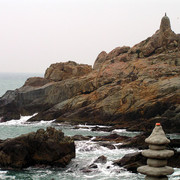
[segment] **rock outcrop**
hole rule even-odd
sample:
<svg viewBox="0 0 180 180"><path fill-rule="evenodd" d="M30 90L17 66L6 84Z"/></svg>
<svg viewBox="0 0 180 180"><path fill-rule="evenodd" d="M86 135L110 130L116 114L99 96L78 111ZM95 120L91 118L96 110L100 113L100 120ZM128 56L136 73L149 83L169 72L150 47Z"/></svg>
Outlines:
<svg viewBox="0 0 180 180"><path fill-rule="evenodd" d="M58 63L50 65L50 67L46 70L45 75L45 79L48 79L54 81L60 81L71 78L78 77L85 75L91 72L92 71L92 67L90 65L78 64L76 62L70 61L66 63Z"/></svg>
<svg viewBox="0 0 180 180"><path fill-rule="evenodd" d="M126 128L130 130L135 130L150 131L157 120L162 124L166 132L180 132L179 125L180 127L180 36L171 30L170 25L169 18L166 16L162 18L160 29L155 34L131 48L126 46L116 48L109 53L103 52L99 55L94 65L93 70L87 70L79 76L79 73L76 74L77 68L75 64L71 70L65 70L61 67L69 67L68 63L62 63L54 65L47 70L43 82L49 81L39 86L35 86L28 82L22 87L14 91L8 91L5 95L0 98L0 118L4 121L14 118L17 119L22 115L32 114L38 111L37 115L30 119L31 121L48 120L56 119L56 122L70 121L72 123L81 123L100 124L115 125L121 128Z"/></svg>
<svg viewBox="0 0 180 180"><path fill-rule="evenodd" d="M122 47L118 47L114 49L110 52L108 54L104 51L103 51L100 53L95 61L93 68L93 69L98 70L102 67L102 64L106 61L111 60L112 63L114 57L115 59L116 57L128 52L128 50L131 48L128 46L124 46ZM125 61L127 59L123 58L125 59L121 58Z"/></svg>
<svg viewBox="0 0 180 180"><path fill-rule="evenodd" d="M146 57L151 55L152 54L157 53L161 53L161 52L173 49L175 49L178 47L179 43L179 39L175 33L171 30L171 27L169 18L165 15L162 19L161 21L160 28L151 38L148 38L144 41L134 46L131 50L133 52L137 52L139 57Z"/></svg>
<svg viewBox="0 0 180 180"><path fill-rule="evenodd" d="M74 142L71 138L67 137L64 137L64 133L51 127L48 127L46 131L44 129L40 129L36 132L34 132L27 134L22 135L18 137L12 139L8 139L0 142L0 167L3 168L19 168L17 169L25 168L31 166L39 166L43 165L48 166L65 167L71 160L71 159L75 157L75 146Z"/></svg>

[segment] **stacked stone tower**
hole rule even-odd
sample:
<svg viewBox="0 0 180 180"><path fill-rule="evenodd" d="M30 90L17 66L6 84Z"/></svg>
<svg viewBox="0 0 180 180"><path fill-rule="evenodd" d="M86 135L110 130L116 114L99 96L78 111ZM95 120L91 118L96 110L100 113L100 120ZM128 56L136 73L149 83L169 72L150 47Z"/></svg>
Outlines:
<svg viewBox="0 0 180 180"><path fill-rule="evenodd" d="M137 169L138 171L139 172L146 175L146 180L166 180L168 179L167 175L169 175L173 173L174 171L172 167L167 166L167 158L169 158L174 155L174 151L170 150L166 150L166 145L171 142L169 141L171 140L167 139L160 123L156 123L155 127L149 137L145 139L145 142L149 144L149 148L148 150L144 150L142 151L142 155L148 158L147 160L147 164L146 166L142 166Z"/></svg>

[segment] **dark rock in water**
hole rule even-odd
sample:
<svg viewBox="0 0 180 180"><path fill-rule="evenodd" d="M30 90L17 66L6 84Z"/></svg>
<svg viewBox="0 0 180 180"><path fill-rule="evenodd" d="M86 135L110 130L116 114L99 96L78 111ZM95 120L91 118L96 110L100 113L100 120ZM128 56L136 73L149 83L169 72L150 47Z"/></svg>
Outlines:
<svg viewBox="0 0 180 180"><path fill-rule="evenodd" d="M127 139L129 138L125 136L121 136L115 133L114 133L106 136L98 136L94 139L92 140L95 141L105 141L116 142L117 143L122 142Z"/></svg>
<svg viewBox="0 0 180 180"><path fill-rule="evenodd" d="M169 159L168 160L168 164L166 165L176 168L180 168L180 152L179 152L175 150L174 151L174 155Z"/></svg>
<svg viewBox="0 0 180 180"><path fill-rule="evenodd" d="M129 171L136 172L137 172L137 167L138 167L142 165L146 162L146 158L142 156L140 152L135 152L137 153L131 153L126 155L122 158L119 160L114 161L113 165L114 164L115 165L119 165L117 166L123 167Z"/></svg>
<svg viewBox="0 0 180 180"><path fill-rule="evenodd" d="M85 136L79 135L75 135L71 137L73 140L81 141L84 140L89 140L93 137L91 136Z"/></svg>
<svg viewBox="0 0 180 180"><path fill-rule="evenodd" d="M110 132L115 129L113 128L115 127L102 127L96 126L92 128L91 131L101 131Z"/></svg>
<svg viewBox="0 0 180 180"><path fill-rule="evenodd" d="M90 168L92 168L95 169L99 167L95 164L91 164L89 167Z"/></svg>
<svg viewBox="0 0 180 180"><path fill-rule="evenodd" d="M147 133L143 133L145 134L141 134L134 137L130 137L124 140L123 143L123 144L116 146L119 148L136 148L141 149L145 149L149 146L145 143L145 139L147 138Z"/></svg>
<svg viewBox="0 0 180 180"><path fill-rule="evenodd" d="M107 161L107 157L106 157L102 155L103 156L98 157L94 162L94 163L98 163L105 164Z"/></svg>
<svg viewBox="0 0 180 180"><path fill-rule="evenodd" d="M171 29L169 18L162 18L160 29L155 32L152 36L130 48L125 46L116 48L109 53L103 52L99 55L94 65L94 70L90 67L86 65L79 65L73 62L52 64L47 70L44 78L29 79L24 86L16 90L8 92L0 98L0 116L5 121L12 119L19 119L20 115L31 115L38 112L36 116L32 117L29 121L49 120L56 119L56 122L69 122L75 124L83 123L92 124L97 124L113 126L113 125L133 131L142 131L146 132L151 131L157 121L161 123L166 133L180 133L180 69L180 38L179 34L175 34Z"/></svg>
<svg viewBox="0 0 180 180"><path fill-rule="evenodd" d="M79 169L84 173L91 173L93 170L91 168L86 167Z"/></svg>
<svg viewBox="0 0 180 180"><path fill-rule="evenodd" d="M65 137L63 132L59 130L57 130L51 127L48 127L47 130L41 129L37 130L37 132L28 133L12 139L8 139L1 142L0 143L0 167L3 168L25 168L31 166L43 166L41 165L52 166L65 167L71 160L71 159L75 157L75 147L74 142L71 138L67 137Z"/></svg>
<svg viewBox="0 0 180 180"><path fill-rule="evenodd" d="M169 143L168 147L173 148L180 148L180 139L171 139L170 141L170 145Z"/></svg>
<svg viewBox="0 0 180 180"><path fill-rule="evenodd" d="M134 137L130 137L126 139L122 142L122 144L115 146L120 149L121 148L137 148L141 150L143 149L147 149L148 148L148 144L144 142L146 141L145 140L150 134L148 133L145 133L138 135ZM169 149L180 148L180 139L171 139L170 144L168 146Z"/></svg>
<svg viewBox="0 0 180 180"><path fill-rule="evenodd" d="M115 160L113 164L116 165L117 165L126 169L129 171L136 173L137 173L137 168L145 164L146 164L147 158L146 158L143 156L142 156L141 152L137 152L135 153L131 153L126 155L122 158L118 160ZM180 152L175 151L174 157L173 155L169 160L168 158L168 163L167 165L172 167L175 168L180 168Z"/></svg>
<svg viewBox="0 0 180 180"><path fill-rule="evenodd" d="M115 145L114 146L112 142L99 142L98 144L101 146L105 147L109 149L111 149L111 150L116 148Z"/></svg>

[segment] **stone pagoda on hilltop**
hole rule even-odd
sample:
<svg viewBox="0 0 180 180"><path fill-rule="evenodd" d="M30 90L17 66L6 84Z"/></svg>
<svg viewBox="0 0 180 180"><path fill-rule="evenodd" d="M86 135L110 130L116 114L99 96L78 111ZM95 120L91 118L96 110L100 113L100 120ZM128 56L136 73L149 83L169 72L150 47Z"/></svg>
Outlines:
<svg viewBox="0 0 180 180"><path fill-rule="evenodd" d="M167 16L165 12L165 16L161 19L160 30L160 31L165 32L163 31L171 30L170 20Z"/></svg>
<svg viewBox="0 0 180 180"><path fill-rule="evenodd" d="M163 52L179 51L178 45L180 41L180 39L179 35L178 35L171 30L171 27L170 20L166 14L164 15L166 16L162 17L159 30L157 30L155 34L151 37L140 43L134 46L131 50L131 51L136 52L138 51L139 53L138 57L142 58L145 57L151 56L154 53L159 54Z"/></svg>

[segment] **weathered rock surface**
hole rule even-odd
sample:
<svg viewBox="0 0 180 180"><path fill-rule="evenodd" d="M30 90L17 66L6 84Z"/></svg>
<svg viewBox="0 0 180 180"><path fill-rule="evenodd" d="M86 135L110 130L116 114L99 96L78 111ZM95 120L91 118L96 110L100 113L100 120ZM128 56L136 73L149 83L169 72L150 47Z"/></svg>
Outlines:
<svg viewBox="0 0 180 180"><path fill-rule="evenodd" d="M0 143L0 167L3 168L25 168L31 166L46 165L50 166L65 167L71 160L71 159L75 157L75 147L74 142L71 138L67 137L65 137L63 132L50 127L48 127L46 131L44 129L40 129L36 132L28 133L12 139L8 139L1 142Z"/></svg>
<svg viewBox="0 0 180 180"><path fill-rule="evenodd" d="M46 70L45 75L45 79L49 79L53 81L60 81L71 78L78 77L85 75L91 72L92 71L92 67L90 65L78 64L76 62L70 61L66 63L58 63L50 65L50 67Z"/></svg>
<svg viewBox="0 0 180 180"><path fill-rule="evenodd" d="M28 78L23 86L26 87L26 86L33 87L39 87L43 86L48 83L52 81L49 80L44 78L38 77L31 77L33 78Z"/></svg>
<svg viewBox="0 0 180 180"><path fill-rule="evenodd" d="M30 119L31 121L48 120L56 119L56 122L68 121L72 123L81 123L113 125L131 130L151 131L157 121L161 123L166 132L180 132L179 125L180 127L180 36L172 31L168 22L167 17L164 17L161 22L160 29L152 36L131 48L127 47L122 47L116 48L109 53L104 52L99 55L94 65L94 71L85 68L85 73L79 74L76 65L70 65L66 63L55 64L46 71L44 80L40 80L44 83L36 87L33 83L27 83L22 87L14 91L8 91L5 95L0 98L0 116L2 121L20 118L20 115L29 115L38 112L37 115Z"/></svg>

